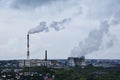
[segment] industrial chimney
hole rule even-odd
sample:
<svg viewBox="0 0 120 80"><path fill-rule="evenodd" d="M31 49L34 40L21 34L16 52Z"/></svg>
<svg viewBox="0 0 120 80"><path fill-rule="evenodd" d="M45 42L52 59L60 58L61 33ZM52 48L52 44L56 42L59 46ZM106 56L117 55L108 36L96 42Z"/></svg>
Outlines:
<svg viewBox="0 0 120 80"><path fill-rule="evenodd" d="M45 50L45 61L47 61L47 50Z"/></svg>
<svg viewBox="0 0 120 80"><path fill-rule="evenodd" d="M30 57L29 52L29 33L27 36L27 60L29 60L29 55Z"/></svg>

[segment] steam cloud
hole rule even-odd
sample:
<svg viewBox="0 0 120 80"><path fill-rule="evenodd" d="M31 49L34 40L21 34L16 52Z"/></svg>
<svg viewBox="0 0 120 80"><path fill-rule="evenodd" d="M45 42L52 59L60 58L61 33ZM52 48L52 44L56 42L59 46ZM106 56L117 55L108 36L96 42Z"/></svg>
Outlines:
<svg viewBox="0 0 120 80"><path fill-rule="evenodd" d="M58 22L59 21L54 21L47 27L46 23L48 23L44 21L40 22L40 23L37 27L33 28L28 31L28 34L32 34L42 32L46 31L44 32L49 32L50 28L52 28L57 31L59 31L65 28L66 25L69 24L70 20L71 22L71 18L66 18L68 19L63 19L62 21Z"/></svg>
<svg viewBox="0 0 120 80"><path fill-rule="evenodd" d="M80 56L78 57L83 56L85 55L93 52L99 50L100 47L102 43L103 38L106 33L108 33L110 25L109 26L108 21L103 21L105 22L102 22L99 29L98 30L96 29L91 31L88 36L84 41L80 42L81 43L70 52L76 56Z"/></svg>
<svg viewBox="0 0 120 80"><path fill-rule="evenodd" d="M45 31L48 32L49 30L47 26L46 28L46 22L42 22L44 21L40 22L40 23L37 27L33 28L28 31L28 34L32 34L41 32Z"/></svg>
<svg viewBox="0 0 120 80"><path fill-rule="evenodd" d="M69 19L64 19L60 22L54 21L51 23L50 27L56 29L54 30L58 31L65 28L64 24L65 25L67 25L71 20L71 18L67 18Z"/></svg>
<svg viewBox="0 0 120 80"><path fill-rule="evenodd" d="M79 45L76 47L75 46L71 52L71 54L75 54L73 55L78 56L80 57L93 52L97 51L101 48L103 40L104 40L104 35L108 33L109 32L109 28L110 26L120 24L120 15L118 13L114 13L117 15L114 15L110 23L107 22L109 21L106 21L102 22L99 29L97 30L92 30L89 34L87 38L83 41L81 41ZM110 48L114 45L114 41L111 35L108 36L111 37L108 42L106 42L105 48Z"/></svg>

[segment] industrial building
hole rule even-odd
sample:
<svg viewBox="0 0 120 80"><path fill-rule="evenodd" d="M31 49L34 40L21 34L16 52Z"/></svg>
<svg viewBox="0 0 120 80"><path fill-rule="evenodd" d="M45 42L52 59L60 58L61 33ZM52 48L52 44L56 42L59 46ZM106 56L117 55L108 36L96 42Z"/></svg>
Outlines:
<svg viewBox="0 0 120 80"><path fill-rule="evenodd" d="M68 60L67 65L72 67L79 66L83 66L81 67L85 66L85 57L83 56L81 57L68 57Z"/></svg>
<svg viewBox="0 0 120 80"><path fill-rule="evenodd" d="M54 60L56 59L52 60L44 60L36 59L24 60L20 60L19 63L19 67L30 67L28 66L33 67L39 66L37 67L41 66L52 67L58 68L69 67L81 66L85 66L85 62L83 58L81 58L75 57L77 58L73 57L69 57L68 59L58 59Z"/></svg>
<svg viewBox="0 0 120 80"><path fill-rule="evenodd" d="M88 65L92 65L96 67L113 67L119 65L120 65L120 60L115 59L117 60L102 59L86 59L82 57L83 58L75 57L68 57L68 59L49 59L45 60L44 58L44 60L38 59L21 60L4 60L0 61L0 67L38 67L43 66L56 68L60 68L71 67L80 66L84 68L84 67Z"/></svg>

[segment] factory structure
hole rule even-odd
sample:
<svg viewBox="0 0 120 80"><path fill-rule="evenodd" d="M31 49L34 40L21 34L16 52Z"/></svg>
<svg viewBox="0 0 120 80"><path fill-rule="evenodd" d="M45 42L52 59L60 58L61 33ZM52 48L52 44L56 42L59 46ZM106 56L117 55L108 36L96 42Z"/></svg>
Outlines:
<svg viewBox="0 0 120 80"><path fill-rule="evenodd" d="M27 59L28 61L30 57L28 56L30 56L29 53L30 55L29 50L29 33L27 36Z"/></svg>
<svg viewBox="0 0 120 80"><path fill-rule="evenodd" d="M86 67L87 66L91 65L95 67L106 67L104 68L110 67L114 67L120 65L120 60L118 59L86 59L83 57L69 57L66 59L47 59L47 57L44 59L32 59L26 60L28 59L20 60L1 60L0 63L0 67L22 67L20 68L25 67L41 67L41 66L53 68L65 68L72 67L70 68L78 66L82 68Z"/></svg>
<svg viewBox="0 0 120 80"><path fill-rule="evenodd" d="M84 56L78 57L69 57L66 59L48 59L47 56L48 52L49 51L45 50L45 58L43 59L31 59L30 56L29 46L30 48L29 41L30 43L29 38L30 37L28 33L27 38L27 55L26 59L20 60L1 60L0 63L0 67L22 67L20 68L25 67L39 67L43 66L53 68L65 68L78 66L82 68L83 68L89 65L93 65L93 66L97 67L101 66L99 67L114 67L118 65L120 65L120 60L118 59L119 60L115 59L117 60L103 59L85 59L85 58Z"/></svg>
<svg viewBox="0 0 120 80"><path fill-rule="evenodd" d="M44 60L38 59L23 60L19 60L19 67L37 67L44 66L48 67L59 68L72 67L79 66L84 67L85 65L85 60L84 62L85 58L84 60L82 56L82 58L74 57L70 57L67 59L52 59L54 60L50 59L48 60L45 58Z"/></svg>
<svg viewBox="0 0 120 80"><path fill-rule="evenodd" d="M30 59L29 43L29 35L27 35L27 59L25 60L19 60L19 67L38 67L43 66L50 67L59 68L70 67L81 66L85 66L85 58L83 56L79 58L80 57L68 57L68 59L48 59L47 56L48 52L47 54L47 50L45 50L45 59Z"/></svg>
<svg viewBox="0 0 120 80"><path fill-rule="evenodd" d="M92 60L87 59L86 60L84 56L78 57L68 57L68 59L47 59L47 54L48 54L46 49L45 51L45 59L30 59L30 49L29 51L30 44L30 40L29 42L30 38L29 34L27 34L27 59L21 60L17 60L16 62L18 67L38 67L43 66L57 68L73 67L78 66L83 67L83 68L88 65L92 64L94 66L102 66L106 67L113 66L117 64L120 64L120 61L113 60L115 61L110 60L94 60L90 59ZM113 62L116 61L118 63Z"/></svg>
<svg viewBox="0 0 120 80"><path fill-rule="evenodd" d="M30 59L30 50L29 49L30 45L29 45L30 43L29 39L30 41L30 37L28 33L27 36L27 59L25 60L20 60L19 62L19 66L22 67L29 67L40 66L55 67L63 67L68 66L73 67L77 65L80 66L85 65L84 59L85 61L84 57L79 57L81 58L75 57L68 57L70 58L66 59L61 60L63 59L59 60L48 60L47 57L47 50L45 50L45 59L44 60L36 59Z"/></svg>
<svg viewBox="0 0 120 80"><path fill-rule="evenodd" d="M83 68L88 65L89 65L93 64L92 65L97 67L99 66L108 67L112 67L116 65L120 65L120 60L107 60L91 59L85 59L85 58L84 56L78 57L69 57L66 59L48 59L47 56L48 52L49 51L45 50L45 58L43 59L31 59L30 56L30 49L29 51L30 44L29 46L30 40L29 42L30 38L29 33L27 36L27 55L26 59L22 60L11 60L5 61L7 60L0 61L0 67L38 67L42 66L56 68L60 68L73 67L78 66Z"/></svg>

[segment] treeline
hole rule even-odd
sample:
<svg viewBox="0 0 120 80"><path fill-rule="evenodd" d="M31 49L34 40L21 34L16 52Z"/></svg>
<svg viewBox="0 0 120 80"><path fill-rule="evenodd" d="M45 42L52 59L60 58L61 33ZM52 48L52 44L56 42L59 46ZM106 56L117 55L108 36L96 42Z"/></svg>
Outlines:
<svg viewBox="0 0 120 80"><path fill-rule="evenodd" d="M42 78L46 75L50 76L52 78L54 75L54 80L120 80L120 66L110 68L96 67L95 67L91 65L88 66L84 67L86 68L82 68L78 66L70 68L55 68L39 67L28 67L22 68L23 70L19 72L20 73L28 72L32 74L33 73L35 74L32 76L30 75L26 76L22 76L22 78L23 80L27 79L34 80L45 80ZM8 69L12 69L10 73L13 77L17 74L14 72L14 68L10 68ZM0 70L4 69L5 68L1 68ZM17 73L18 75L18 71ZM2 75L1 73L0 75Z"/></svg>

